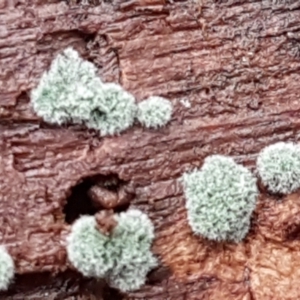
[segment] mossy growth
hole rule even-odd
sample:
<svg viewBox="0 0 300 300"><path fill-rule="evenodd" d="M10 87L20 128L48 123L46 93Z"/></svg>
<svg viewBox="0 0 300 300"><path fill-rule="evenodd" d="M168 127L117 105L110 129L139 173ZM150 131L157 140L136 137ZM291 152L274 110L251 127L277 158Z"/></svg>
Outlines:
<svg viewBox="0 0 300 300"><path fill-rule="evenodd" d="M3 291L7 290L12 281L14 277L15 269L14 263L12 258L5 248L4 246L0 246L0 290Z"/></svg>
<svg viewBox="0 0 300 300"><path fill-rule="evenodd" d="M108 281L110 285L124 292L137 289L145 283L147 273L157 265L157 260L151 252L151 246L154 236L154 229L149 217L140 211L132 209L114 216L117 224L111 235L107 236L100 232L97 226L95 217L91 216L83 216L73 224L71 233L68 238L68 242L67 249L68 257L73 266L85 276L89 277L104 278Z"/></svg>
<svg viewBox="0 0 300 300"><path fill-rule="evenodd" d="M97 68L91 63L84 60L79 56L78 52L71 48L67 48L63 53L58 55L51 64L49 71L44 73L37 87L31 91L31 99L33 107L38 116L42 117L46 122L58 124L71 123L81 123L86 125L87 127L97 129L103 136L117 134L125 130L133 124L136 114L137 108L135 102L135 98L120 86L113 83L103 83L97 75Z"/></svg>
<svg viewBox="0 0 300 300"><path fill-rule="evenodd" d="M263 184L267 187L270 192L275 193L280 193L285 194L293 192L300 188L300 146L292 143L279 142L272 145L265 147L259 154L257 160L257 167L258 173L261 179Z"/></svg>
<svg viewBox="0 0 300 300"><path fill-rule="evenodd" d="M244 239L249 230L251 215L256 205L256 199L258 194L258 190L256 184L256 179L248 169L234 162L233 158L219 155L213 155L205 159L202 169L183 174L184 193L186 198L186 205L188 216L188 220L193 232L208 239L218 241L229 241L238 242Z"/></svg>
<svg viewBox="0 0 300 300"><path fill-rule="evenodd" d="M87 127L99 130L104 135L111 135L119 133L123 131L133 125L134 121L136 115L137 107L135 103L135 98L131 94L127 92L120 86L114 83L108 83L102 86L102 91L103 95L98 103L98 107L91 112L89 120L87 122Z"/></svg>
<svg viewBox="0 0 300 300"><path fill-rule="evenodd" d="M173 107L170 101L164 98L156 96L152 96L138 104L138 108L137 117L138 121L144 126L148 128L158 128L166 125L170 121L172 114Z"/></svg>

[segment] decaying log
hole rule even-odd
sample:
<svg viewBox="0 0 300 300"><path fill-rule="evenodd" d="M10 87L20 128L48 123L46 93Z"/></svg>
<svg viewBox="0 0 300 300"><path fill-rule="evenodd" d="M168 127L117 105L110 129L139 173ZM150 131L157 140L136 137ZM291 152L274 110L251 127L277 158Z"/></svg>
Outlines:
<svg viewBox="0 0 300 300"><path fill-rule="evenodd" d="M183 172L201 166L206 155L217 153L229 155L254 170L257 153L265 146L277 141L299 141L300 117L299 87L300 79L300 2L296 0L244 0L128 0L71 1L47 0L0 0L0 243L5 244L16 262L17 278L9 291L1 294L0 299L136 299L171 300L187 299L284 300L300 298L298 283L300 279L300 194L288 195L279 199L269 195L262 190L250 232L245 241L237 245L228 243L218 244L194 236L188 226L180 177ZM70 223L83 213L95 214L96 210L90 202L88 191L92 187L95 176L115 176L124 186L134 184L135 190L130 205L147 212L155 225L156 237L153 250L160 260L161 266L150 274L146 285L138 291L122 295L91 280L84 279L72 269L66 258L65 239L70 229ZM136 125L119 136L100 138L97 133L80 126L54 126L45 123L35 115L30 105L30 92L56 55L68 46L73 46L86 59L96 64L103 80L118 82L140 101L151 94L169 98L174 106L174 114L169 125L159 130L148 130Z"/></svg>

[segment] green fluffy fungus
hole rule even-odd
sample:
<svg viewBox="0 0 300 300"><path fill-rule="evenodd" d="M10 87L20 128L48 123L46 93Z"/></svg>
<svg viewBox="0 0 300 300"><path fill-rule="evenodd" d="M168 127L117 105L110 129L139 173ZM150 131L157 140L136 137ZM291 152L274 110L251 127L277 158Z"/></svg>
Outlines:
<svg viewBox="0 0 300 300"><path fill-rule="evenodd" d="M250 225L250 217L256 205L256 199L258 194L258 190L256 184L256 179L248 169L234 162L232 158L220 155L213 155L205 159L202 169L183 174L184 193L186 198L186 205L189 223L194 233L198 234L210 240L239 242L245 237L248 232Z"/></svg>
<svg viewBox="0 0 300 300"><path fill-rule="evenodd" d="M257 160L257 168L258 172L263 184L273 193L281 193L285 194L293 192L300 188L300 146L290 143L278 142L263 149L259 154Z"/></svg>
<svg viewBox="0 0 300 300"><path fill-rule="evenodd" d="M157 260L151 252L151 245L154 238L154 229L149 217L140 211L132 209L114 216L117 224L110 236L104 236L96 227L96 219L92 216L83 216L73 224L71 233L68 238L68 242L67 249L68 257L73 266L80 271L83 275L88 277L105 278L112 286L124 291L128 291L137 289L145 283L147 273L157 265Z"/></svg>
<svg viewBox="0 0 300 300"><path fill-rule="evenodd" d="M4 246L0 246L0 290L2 291L7 290L14 276L14 272L15 268L13 260L9 253L7 251Z"/></svg>
<svg viewBox="0 0 300 300"><path fill-rule="evenodd" d="M114 83L108 83L102 86L102 92L103 94L98 104L97 108L92 111L87 126L96 129L100 131L102 135L110 135L117 134L123 131L133 125L136 114L137 106L136 108L135 99L131 94L127 92L120 86Z"/></svg>
<svg viewBox="0 0 300 300"><path fill-rule="evenodd" d="M144 126L148 128L156 128L161 127L165 125L170 121L173 109L170 101L164 98L156 96L152 96L138 104L138 108L137 117L138 121Z"/></svg>
<svg viewBox="0 0 300 300"><path fill-rule="evenodd" d="M85 124L87 127L99 130L102 136L118 134L133 125L136 114L137 108L134 97L120 86L113 83L103 83L97 75L97 68L91 63L84 60L79 56L78 52L71 48L67 48L63 53L58 55L51 64L49 71L44 73L38 85L31 93L31 99L33 108L37 114L47 122L56 124L73 123Z"/></svg>
<svg viewBox="0 0 300 300"><path fill-rule="evenodd" d="M31 99L33 107L38 116L42 117L46 122L60 124L69 122L80 123L89 120L91 112L98 107L98 104L103 97L103 93L102 88L103 84L96 74L97 68L91 63L83 60L76 51L71 48L67 48L63 53L58 55L51 64L49 71L44 73L38 85L31 93Z"/></svg>

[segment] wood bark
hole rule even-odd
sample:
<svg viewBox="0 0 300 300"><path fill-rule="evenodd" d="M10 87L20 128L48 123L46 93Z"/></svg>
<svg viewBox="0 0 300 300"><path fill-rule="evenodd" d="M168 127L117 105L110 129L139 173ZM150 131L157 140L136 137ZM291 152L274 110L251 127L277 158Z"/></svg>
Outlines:
<svg viewBox="0 0 300 300"><path fill-rule="evenodd" d="M183 172L201 166L205 157L217 153L231 156L254 171L257 153L265 146L278 141L299 141L300 115L299 87L300 77L300 2L296 0L227 0L193 0L171 1L158 0L100 1L0 0L0 243L6 245L16 263L17 277L10 290L1 294L0 299L154 299L195 299L278 300L299 299L300 261L300 193L278 197L271 196L262 188L250 232L244 242L238 244L209 242L193 235L188 225L180 177ZM147 213L155 224L156 235L153 250L160 260L160 267L149 275L146 285L133 293L121 294L92 280L81 278L66 260L65 239L70 230L70 222L81 213L93 213L92 209L79 200L88 200L87 190L96 174L105 177L115 175L124 185L135 183L135 196L129 204ZM30 105L30 92L56 55L69 46L73 46L86 59L96 64L102 79L119 83L140 101L152 94L170 98L175 109L170 124L159 130L149 130L136 125L119 136L102 138L95 132L82 126L54 126L45 123L35 115Z"/></svg>

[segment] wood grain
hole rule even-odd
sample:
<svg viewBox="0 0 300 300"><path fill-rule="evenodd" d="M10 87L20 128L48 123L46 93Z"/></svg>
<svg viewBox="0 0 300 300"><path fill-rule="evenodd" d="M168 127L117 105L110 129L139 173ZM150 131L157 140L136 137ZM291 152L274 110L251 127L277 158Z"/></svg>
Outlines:
<svg viewBox="0 0 300 300"><path fill-rule="evenodd" d="M156 237L153 249L166 272L157 271L155 280L150 280L141 290L123 295L123 299L201 299L284 300L300 298L300 294L297 283L300 279L299 193L279 199L272 197L262 190L250 233L245 241L237 245L211 243L193 235L187 223L180 177L183 172L200 166L207 155L218 153L231 156L254 171L257 153L265 146L277 141L299 141L300 115L299 85L300 79L300 1L267 0L259 1L218 0L170 1L159 0L99 1L85 1L0 0L0 242L6 245L16 262L16 268L19 278L8 293L1 295L2 299L21 299L22 295L30 299L42 299L39 292L48 293L50 299L93 299L97 293L78 275L68 275L71 268L66 259L65 240L71 226L65 221L64 207L73 187L91 176L116 174L123 182L134 182L136 197L130 204L148 213L155 225ZM151 94L168 97L174 105L174 114L169 125L160 130L148 130L136 125L118 137L100 138L97 133L80 126L50 126L37 117L30 106L30 92L56 55L68 46L73 46L84 58L96 63L102 80L118 82L140 101ZM61 292L65 283L73 277L74 281L72 298ZM40 274L44 281L33 286L26 281L30 274ZM54 288L47 271L54 275L54 282L63 282ZM85 296L80 295L82 289L86 289Z"/></svg>

